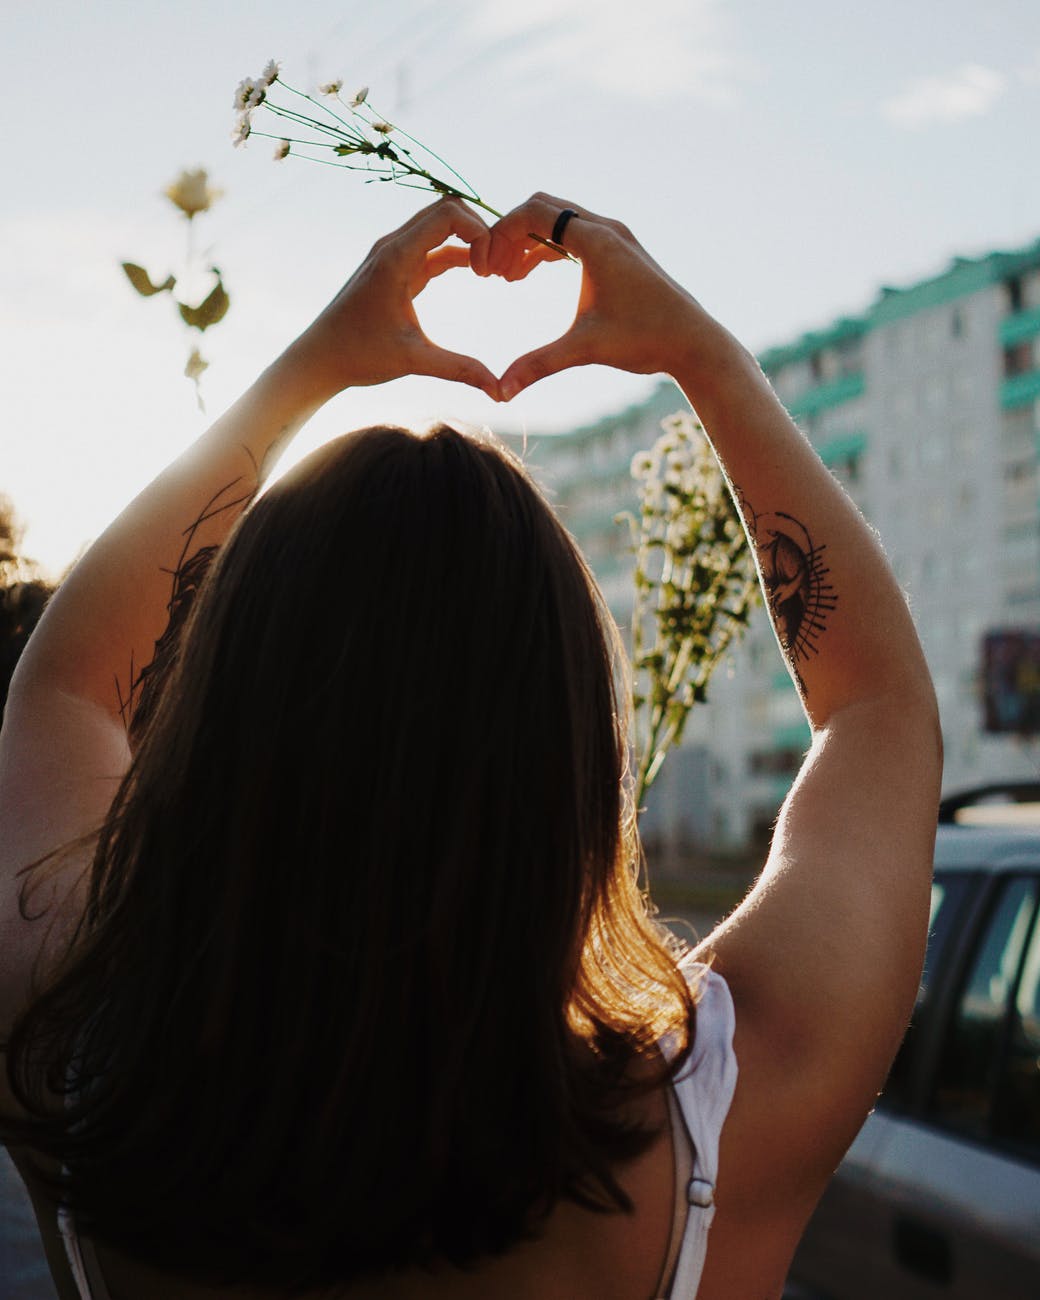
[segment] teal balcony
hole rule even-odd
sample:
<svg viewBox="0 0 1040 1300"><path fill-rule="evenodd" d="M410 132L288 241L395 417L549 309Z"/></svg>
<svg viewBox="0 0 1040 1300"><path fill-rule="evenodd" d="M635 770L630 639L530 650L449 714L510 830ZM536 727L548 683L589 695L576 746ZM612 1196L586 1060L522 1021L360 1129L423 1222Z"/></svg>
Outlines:
<svg viewBox="0 0 1040 1300"><path fill-rule="evenodd" d="M1003 346L1008 347L1028 340L1040 334L1040 306L1032 309L1021 311L1001 321L999 331L1000 340Z"/></svg>
<svg viewBox="0 0 1040 1300"><path fill-rule="evenodd" d="M1040 398L1040 367L1033 370L1006 378L1002 383L1000 392L1001 404L1005 410L1026 405Z"/></svg>
<svg viewBox="0 0 1040 1300"><path fill-rule="evenodd" d="M804 415L811 415L855 399L865 392L865 379L861 371L832 380L809 389L785 404L789 412L794 419Z"/></svg>
<svg viewBox="0 0 1040 1300"><path fill-rule="evenodd" d="M831 466L854 459L865 451L868 442L866 432L856 431L835 436L828 440L819 444L816 449L820 457L826 465Z"/></svg>

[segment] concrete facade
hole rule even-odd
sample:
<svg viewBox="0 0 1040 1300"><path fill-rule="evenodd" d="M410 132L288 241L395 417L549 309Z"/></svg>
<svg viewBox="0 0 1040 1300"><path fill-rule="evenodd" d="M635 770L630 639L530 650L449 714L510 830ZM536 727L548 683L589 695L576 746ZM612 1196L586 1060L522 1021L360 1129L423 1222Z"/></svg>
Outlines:
<svg viewBox="0 0 1040 1300"><path fill-rule="evenodd" d="M936 684L946 745L945 790L1005 779L1040 780L1040 741L983 732L979 679L982 636L995 629L1040 629L1040 478L1040 240L1026 248L955 261L940 274L903 288L885 288L862 316L845 317L759 356L781 400L878 532L911 606ZM759 611L744 642L711 683L708 703L694 711L681 751L670 755L649 801L644 827L648 839L677 852L694 845L737 850L766 835L803 755L809 733L764 613ZM675 385L664 383L644 403L569 433L529 438L524 457L581 546L623 631L633 606L627 530L613 522L618 511L635 509L637 497L629 469L633 455L655 442L663 418L686 405Z"/></svg>

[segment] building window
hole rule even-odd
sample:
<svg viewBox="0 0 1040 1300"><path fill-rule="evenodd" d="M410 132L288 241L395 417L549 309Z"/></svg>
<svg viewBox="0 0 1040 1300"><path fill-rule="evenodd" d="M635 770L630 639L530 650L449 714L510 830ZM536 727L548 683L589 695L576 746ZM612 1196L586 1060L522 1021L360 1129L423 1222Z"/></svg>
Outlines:
<svg viewBox="0 0 1040 1300"><path fill-rule="evenodd" d="M1023 461L1012 462L1004 465L1004 476L1006 481L1010 483L1020 483L1032 479L1035 473L1035 462L1031 459Z"/></svg>
<svg viewBox="0 0 1040 1300"><path fill-rule="evenodd" d="M1004 286L1008 310L1012 314L1020 312L1023 308L1023 287L1021 277L1015 276L1008 279L1004 282Z"/></svg>
<svg viewBox="0 0 1040 1300"><path fill-rule="evenodd" d="M838 482L846 486L854 485L860 482L862 478L862 458L860 452L855 452L834 461L828 465L831 474Z"/></svg>
<svg viewBox="0 0 1040 1300"><path fill-rule="evenodd" d="M1034 367L1033 345L1032 340L1024 340L1004 348L1004 377L1010 377L1031 371Z"/></svg>
<svg viewBox="0 0 1040 1300"><path fill-rule="evenodd" d="M953 449L955 456L962 461L973 459L977 449L977 439L974 426L966 423L960 423L955 426L953 433Z"/></svg>
<svg viewBox="0 0 1040 1300"><path fill-rule="evenodd" d="M778 749L754 751L748 755L748 772L751 777L774 776L792 776L800 770L805 752L799 748L782 747Z"/></svg>
<svg viewBox="0 0 1040 1300"><path fill-rule="evenodd" d="M862 349L858 338L839 344L836 349L837 370L840 375L845 376L861 373L863 367Z"/></svg>

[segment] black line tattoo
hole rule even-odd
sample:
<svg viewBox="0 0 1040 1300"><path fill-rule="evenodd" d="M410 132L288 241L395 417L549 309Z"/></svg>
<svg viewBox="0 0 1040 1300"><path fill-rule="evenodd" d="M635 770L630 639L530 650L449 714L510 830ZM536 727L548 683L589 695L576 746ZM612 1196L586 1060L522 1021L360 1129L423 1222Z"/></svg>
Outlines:
<svg viewBox="0 0 1040 1300"><path fill-rule="evenodd" d="M818 641L826 629L827 616L837 607L838 595L829 578L830 570L823 560L826 545L816 546L805 526L787 512L757 513L739 488L734 484L733 492L755 547L773 623L801 696L805 699L806 689L798 664L819 653Z"/></svg>
<svg viewBox="0 0 1040 1300"><path fill-rule="evenodd" d="M129 686L125 697L118 675L115 684L120 715L131 741L137 739L153 713L158 699L177 657L182 633L200 587L220 547L214 544L192 549L199 528L207 521L228 511L246 507L254 498L259 488L259 475L251 489L221 503L221 498L235 491L243 481L241 477L224 486L210 498L199 515L184 531L182 548L175 567L161 570L171 576L171 594L166 606L168 618L166 627L155 643L152 660L137 672L132 649L128 676Z"/></svg>
<svg viewBox="0 0 1040 1300"><path fill-rule="evenodd" d="M236 490L244 480L241 475L217 491L205 505L199 515L183 532L184 542L175 567L161 570L171 576L171 594L167 606L168 619L166 628L155 643L152 660L138 671L131 648L127 693L125 697L118 675L114 681L120 715L131 742L137 738L152 715L164 684L177 658L182 634L199 589L222 543L191 550L197 533L204 523L230 510L246 509L256 496L271 466L294 431L295 424L287 423L281 427L269 444L259 465L250 448L242 443L240 447L252 466L253 487L224 502L220 499Z"/></svg>

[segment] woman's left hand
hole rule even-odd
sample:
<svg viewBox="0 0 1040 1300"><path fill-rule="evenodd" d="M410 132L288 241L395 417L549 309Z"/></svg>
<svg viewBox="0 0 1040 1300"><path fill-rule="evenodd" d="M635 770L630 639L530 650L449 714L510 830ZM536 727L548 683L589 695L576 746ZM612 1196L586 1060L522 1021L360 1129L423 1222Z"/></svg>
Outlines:
<svg viewBox="0 0 1040 1300"><path fill-rule="evenodd" d="M433 278L450 269L469 266L470 244L487 234L486 224L461 200L446 197L422 210L397 230L379 240L344 287L280 360L299 369L320 402L348 387L374 385L407 375L426 375L468 384L486 392L494 401L499 399L498 379L477 359L437 347L423 332L412 302ZM462 244L446 242L456 236Z"/></svg>

